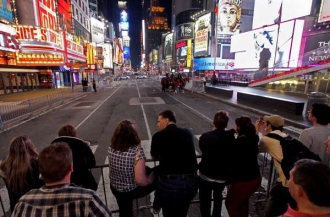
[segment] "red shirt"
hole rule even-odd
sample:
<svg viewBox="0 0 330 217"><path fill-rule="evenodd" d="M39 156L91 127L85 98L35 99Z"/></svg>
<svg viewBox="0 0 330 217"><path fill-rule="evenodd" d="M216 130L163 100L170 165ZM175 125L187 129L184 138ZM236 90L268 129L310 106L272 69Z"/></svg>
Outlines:
<svg viewBox="0 0 330 217"><path fill-rule="evenodd" d="M282 215L282 217L330 217L330 213L321 215L312 215L305 213L301 213L303 212L296 211L292 209L290 208L292 207L288 207L288 208L287 212Z"/></svg>

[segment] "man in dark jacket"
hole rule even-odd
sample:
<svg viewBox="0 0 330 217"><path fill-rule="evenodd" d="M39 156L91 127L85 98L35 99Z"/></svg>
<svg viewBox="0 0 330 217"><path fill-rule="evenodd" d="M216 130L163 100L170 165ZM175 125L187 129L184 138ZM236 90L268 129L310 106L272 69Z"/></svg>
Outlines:
<svg viewBox="0 0 330 217"><path fill-rule="evenodd" d="M231 160L235 157L230 155L231 151L232 143L234 139L234 132L225 130L227 126L229 119L228 113L224 111L218 111L215 115L213 120L214 130L202 134L199 140L199 146L203 156L199 165L200 185L199 196L201 213L202 217L221 217L222 197L222 192L225 186L226 186L232 175L231 165L232 166ZM213 192L213 197L214 201L212 215L211 214L211 208L212 190Z"/></svg>
<svg viewBox="0 0 330 217"><path fill-rule="evenodd" d="M190 203L197 193L199 181L197 174L197 170L198 168L194 144L194 137L191 130L177 126L174 111L166 110L159 114L157 128L158 126L159 131L153 135L151 145L151 154L154 159L159 160L159 177L158 186L156 190L155 197L162 207L164 217L186 217L190 204Z"/></svg>
<svg viewBox="0 0 330 217"><path fill-rule="evenodd" d="M73 159L73 171L71 175L71 183L84 188L93 190L97 190L97 184L90 170L91 168L95 166L96 162L95 161L95 157L91 149L86 141L77 138L77 133L75 127L66 123L65 125L61 126L58 132L58 138L54 139L51 143L59 142L63 142L67 143L70 147L72 151Z"/></svg>

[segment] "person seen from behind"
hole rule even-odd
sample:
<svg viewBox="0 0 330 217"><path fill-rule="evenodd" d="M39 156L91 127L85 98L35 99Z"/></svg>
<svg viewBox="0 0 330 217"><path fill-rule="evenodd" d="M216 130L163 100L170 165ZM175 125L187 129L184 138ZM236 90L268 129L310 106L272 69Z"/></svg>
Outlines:
<svg viewBox="0 0 330 217"><path fill-rule="evenodd" d="M41 216L48 217L69 217L73 216L86 217L94 216L111 217L111 213L99 197L94 191L70 185L70 177L73 170L73 159L71 150L67 143L63 142L55 142L45 148L39 155L39 169L43 179L45 181L45 185L39 189L32 190L20 198L13 212L12 217L37 217Z"/></svg>
<svg viewBox="0 0 330 217"><path fill-rule="evenodd" d="M330 120L330 108L328 105L320 103L314 103L308 113L308 119L312 124L313 126L302 131L300 135L299 140L308 148L313 152L318 155L324 163L329 163L330 157L326 153L326 148L323 143L330 135L330 129L327 125L329 124Z"/></svg>
<svg viewBox="0 0 330 217"><path fill-rule="evenodd" d="M232 144L234 139L234 131L226 131L229 119L229 114L225 111L217 111L214 117L213 122L214 129L213 130L202 134L199 140L199 146L202 153L201 161L199 165L200 185L199 190L200 208L202 217L221 217L222 200L223 200L222 192L231 179L232 175L232 167L234 156L235 156ZM211 210L212 200L212 194L213 196L213 210Z"/></svg>
<svg viewBox="0 0 330 217"><path fill-rule="evenodd" d="M78 186L89 189L93 190L97 190L98 185L93 175L90 170L94 167L96 163L94 155L90 147L88 142L78 138L78 134L76 129L73 125L67 124L63 124L58 131L58 137L53 140L52 143L59 142L63 142L67 143L70 147L72 152L73 158L73 165L74 169L71 175L71 182Z"/></svg>
<svg viewBox="0 0 330 217"><path fill-rule="evenodd" d="M110 188L116 199L119 207L119 217L132 217L133 213L133 200L143 197L154 191L156 187L156 183L154 179L154 173L150 171L147 172L145 162L146 159L144 151L141 145L141 141L137 132L132 122L128 120L123 120L117 127L112 137L110 146L108 150L109 168Z"/></svg>
<svg viewBox="0 0 330 217"><path fill-rule="evenodd" d="M282 217L330 217L330 170L329 166L321 162L316 161L308 159L303 159L296 162L294 168L290 172L290 178L288 183L289 191L292 196L297 203L297 208L295 209L289 206L286 213L283 214Z"/></svg>
<svg viewBox="0 0 330 217"><path fill-rule="evenodd" d="M8 192L10 203L10 208L11 212L12 212L17 202L21 196L33 189L41 187L43 185L43 181L39 179L38 159L38 154L31 139L26 136L19 136L14 138L11 142L9 150L9 155L2 160L0 164L0 174L4 179Z"/></svg>
<svg viewBox="0 0 330 217"><path fill-rule="evenodd" d="M252 195L257 191L261 183L261 179L258 161L258 147L259 137L256 133L256 129L250 118L246 116L241 116L234 121L236 125L234 130L237 132L237 138L232 142L232 147L235 151L228 155L235 156L235 160L233 162L233 171L231 179L232 183L227 194L226 200L225 204L230 217L249 217L249 200Z"/></svg>

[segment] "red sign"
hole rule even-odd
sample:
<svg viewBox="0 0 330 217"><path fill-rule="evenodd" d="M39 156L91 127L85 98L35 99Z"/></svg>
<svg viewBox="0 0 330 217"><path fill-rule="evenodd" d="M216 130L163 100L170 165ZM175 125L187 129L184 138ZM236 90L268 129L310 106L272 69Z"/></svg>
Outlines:
<svg viewBox="0 0 330 217"><path fill-rule="evenodd" d="M84 54L84 50L83 46L76 43L72 41L68 40L67 41L67 49L71 51L77 52L83 55Z"/></svg>
<svg viewBox="0 0 330 217"><path fill-rule="evenodd" d="M21 26L13 26L17 31L17 32L16 36L18 40L25 40L38 41L52 43L62 47L62 38L60 34L52 30L44 28L39 27Z"/></svg>
<svg viewBox="0 0 330 217"><path fill-rule="evenodd" d="M187 42L185 41L180 41L182 42L177 42L176 45L176 49L178 49L182 47L186 47L187 46Z"/></svg>
<svg viewBox="0 0 330 217"><path fill-rule="evenodd" d="M0 50L11 51L15 51L19 49L19 44L15 36L11 35L10 33L4 32L0 30Z"/></svg>
<svg viewBox="0 0 330 217"><path fill-rule="evenodd" d="M57 3L58 14L59 26L62 30L66 30L66 31L71 33L72 31L72 20L70 11L71 7L71 1L69 0L58 0Z"/></svg>
<svg viewBox="0 0 330 217"><path fill-rule="evenodd" d="M56 15L55 6L55 0L37 0L38 2L39 22L39 26L52 29L55 30L57 29Z"/></svg>

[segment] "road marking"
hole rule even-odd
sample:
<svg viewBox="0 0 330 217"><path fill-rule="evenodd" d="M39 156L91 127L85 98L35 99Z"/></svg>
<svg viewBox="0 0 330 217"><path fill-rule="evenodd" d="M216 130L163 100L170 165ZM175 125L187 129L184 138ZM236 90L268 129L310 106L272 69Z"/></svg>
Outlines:
<svg viewBox="0 0 330 217"><path fill-rule="evenodd" d="M111 94L98 105L85 119L76 126L76 130L77 129L92 116L104 103L118 91L125 83L124 83Z"/></svg>
<svg viewBox="0 0 330 217"><path fill-rule="evenodd" d="M143 113L144 119L145 122L148 135L148 139L151 140L152 137L151 136L150 128L147 120L146 114L144 108L144 107L141 103L141 108ZM139 92L139 87L136 81L135 82L137 89L138 93L138 97L141 98L140 91Z"/></svg>

